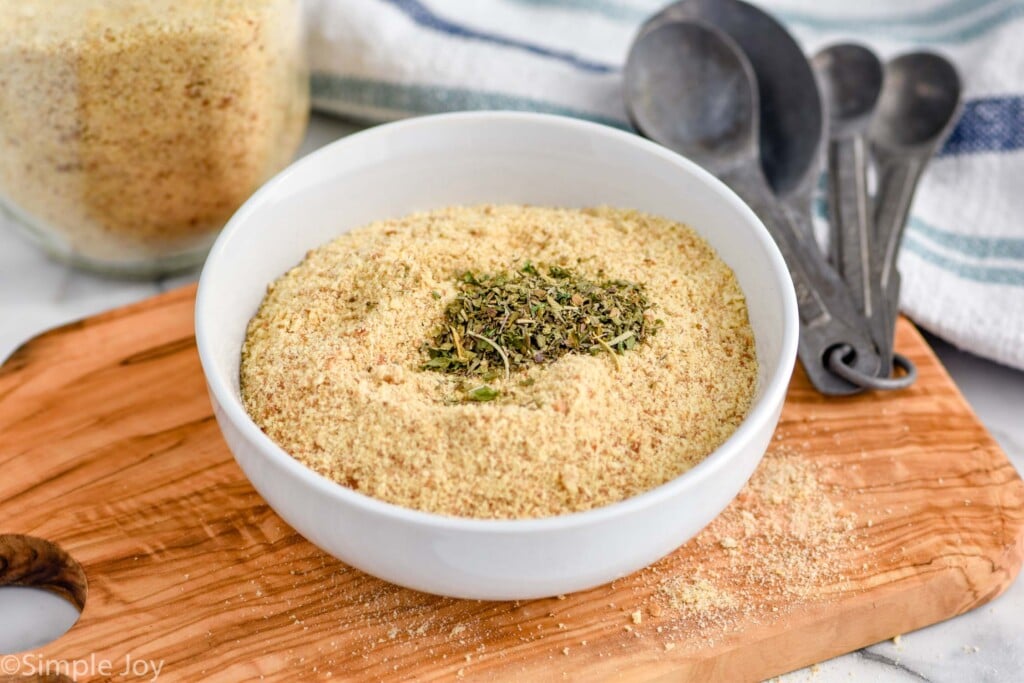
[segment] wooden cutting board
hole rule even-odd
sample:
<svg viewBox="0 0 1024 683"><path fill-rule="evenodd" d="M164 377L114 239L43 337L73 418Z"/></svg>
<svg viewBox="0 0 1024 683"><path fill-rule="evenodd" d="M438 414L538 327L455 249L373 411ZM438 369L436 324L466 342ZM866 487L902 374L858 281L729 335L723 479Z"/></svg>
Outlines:
<svg viewBox="0 0 1024 683"><path fill-rule="evenodd" d="M286 526L256 494L230 456L211 414L193 339L191 287L46 333L17 350L0 371L0 534L0 583L43 585L85 607L80 620L62 639L22 657L43 660L113 662L110 676L94 669L78 680L117 678L126 658L162 662L161 680L436 678L544 680L652 679L751 680L786 672L959 614L998 596L1016 576L1024 554L1024 487L1013 467L977 420L926 343L909 323L901 320L896 346L917 364L921 376L911 391L827 400L814 392L799 369L794 377L769 462L804 460L842 516L850 542L808 548L803 569L823 566L821 586L790 596L785 575L770 588L758 572L759 553L743 553L771 536L767 518L746 514L748 536L735 540L705 533L650 569L589 592L517 604L444 599L400 589L362 574L325 555ZM709 575L746 589L725 620L715 610L702 612L699 596L665 603L666 587ZM58 543L62 551L21 534Z"/></svg>

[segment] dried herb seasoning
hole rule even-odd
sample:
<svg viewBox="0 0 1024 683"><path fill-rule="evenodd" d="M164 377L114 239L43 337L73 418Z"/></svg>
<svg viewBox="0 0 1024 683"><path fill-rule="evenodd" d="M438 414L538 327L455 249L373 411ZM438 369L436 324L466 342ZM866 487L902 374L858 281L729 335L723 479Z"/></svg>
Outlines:
<svg viewBox="0 0 1024 683"><path fill-rule="evenodd" d="M632 349L661 326L662 321L652 318L650 304L641 285L624 280L610 279L591 280L561 266L541 266L527 262L518 269L490 274L467 271L459 275L457 296L446 306L443 323L424 347L428 358L422 369L480 378L486 382L502 377L508 379L512 372L534 365L553 362L568 353L587 354L605 353L620 354ZM485 385L487 391L467 396L469 400L493 400L498 393Z"/></svg>

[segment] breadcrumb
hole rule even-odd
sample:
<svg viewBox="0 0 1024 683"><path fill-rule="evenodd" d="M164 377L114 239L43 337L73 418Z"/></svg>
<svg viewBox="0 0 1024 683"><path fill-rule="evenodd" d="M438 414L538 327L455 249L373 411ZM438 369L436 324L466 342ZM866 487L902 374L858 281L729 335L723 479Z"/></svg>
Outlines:
<svg viewBox="0 0 1024 683"><path fill-rule="evenodd" d="M748 411L757 381L757 361L745 300L732 271L695 232L682 224L633 211L605 208L582 210L511 206L451 207L371 224L310 252L304 261L272 284L248 331L242 354L241 389L246 409L260 427L294 457L321 474L362 493L409 508L450 515L483 518L532 518L582 511L628 498L667 482L694 466L733 433ZM644 285L654 315L665 322L660 331L624 354L571 355L489 383L501 396L495 401L468 404L458 400L462 378L422 370L424 341L437 326L463 272L500 273L526 261L559 265L591 277L619 278Z"/></svg>

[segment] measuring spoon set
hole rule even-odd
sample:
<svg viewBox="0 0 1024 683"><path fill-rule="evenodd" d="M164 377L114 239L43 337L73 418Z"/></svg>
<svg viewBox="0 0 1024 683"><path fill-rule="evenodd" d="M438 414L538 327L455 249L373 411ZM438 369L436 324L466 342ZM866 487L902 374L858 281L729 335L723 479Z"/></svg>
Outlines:
<svg viewBox="0 0 1024 683"><path fill-rule="evenodd" d="M729 185L759 216L780 248L792 275L800 311L800 359L811 382L824 395L845 395L867 390L901 389L916 378L916 367L892 348L900 286L896 260L915 188L925 166L947 136L960 110L960 78L947 59L926 51L901 55L883 65L871 50L858 44L831 45L809 60L791 34L770 15L743 0L682 0L665 8L644 25L630 51L624 74L625 99L632 122L641 134L696 161ZM818 247L813 231L812 197L822 171L822 160L827 157L829 243L828 256ZM877 181L875 193L870 193L869 178L873 169Z"/></svg>

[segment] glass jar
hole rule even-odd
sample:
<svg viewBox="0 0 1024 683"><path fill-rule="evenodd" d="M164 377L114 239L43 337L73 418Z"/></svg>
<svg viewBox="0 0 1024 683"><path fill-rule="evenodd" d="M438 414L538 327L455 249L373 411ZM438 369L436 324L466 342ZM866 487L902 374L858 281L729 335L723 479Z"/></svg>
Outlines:
<svg viewBox="0 0 1024 683"><path fill-rule="evenodd" d="M146 276L187 268L201 262L217 232L241 203L262 183L289 162L302 139L308 118L309 96L299 0L0 0L0 204L35 240L56 257L85 268L115 274Z"/></svg>

